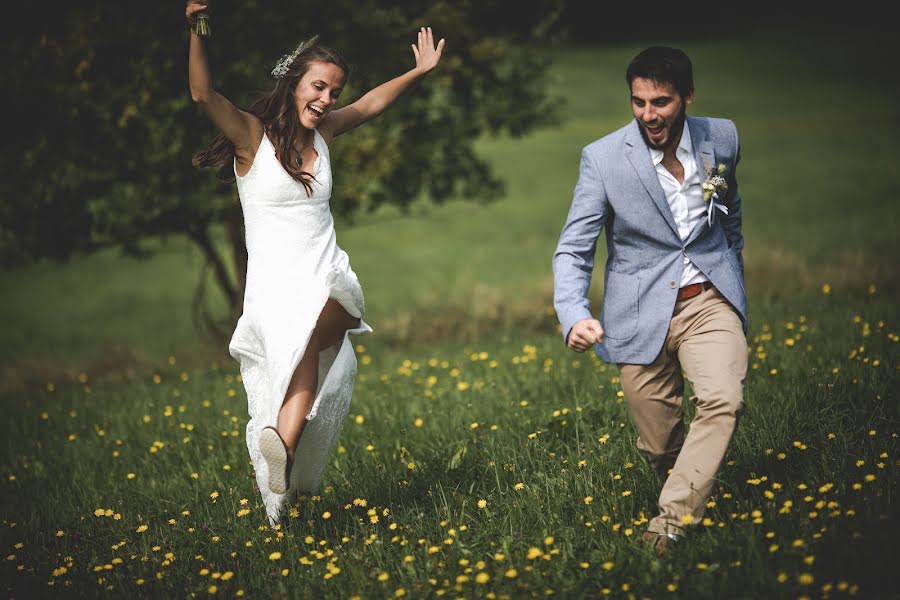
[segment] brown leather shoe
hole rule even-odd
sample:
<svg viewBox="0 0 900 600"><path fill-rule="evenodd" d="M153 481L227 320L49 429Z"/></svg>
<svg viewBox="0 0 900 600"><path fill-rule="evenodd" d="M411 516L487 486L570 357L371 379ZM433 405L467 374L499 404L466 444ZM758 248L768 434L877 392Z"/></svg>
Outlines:
<svg viewBox="0 0 900 600"><path fill-rule="evenodd" d="M679 537L677 534L668 534L646 531L637 540L639 544L646 545L652 545L654 550L658 556L663 557L666 553L669 545L678 541Z"/></svg>

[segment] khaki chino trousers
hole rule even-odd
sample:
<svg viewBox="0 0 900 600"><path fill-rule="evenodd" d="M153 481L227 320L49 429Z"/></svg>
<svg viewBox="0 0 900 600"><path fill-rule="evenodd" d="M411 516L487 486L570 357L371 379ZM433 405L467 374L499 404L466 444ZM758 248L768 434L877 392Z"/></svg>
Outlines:
<svg viewBox="0 0 900 600"><path fill-rule="evenodd" d="M685 525L700 522L744 405L743 392L747 369L747 343L738 313L713 286L695 297L677 302L663 347L655 361L648 365L619 364L622 387L629 411L639 434L637 445L664 482L659 499L659 515L650 521L648 531L681 534ZM685 375L690 383L694 394L691 399L697 410L686 434L682 406Z"/></svg>

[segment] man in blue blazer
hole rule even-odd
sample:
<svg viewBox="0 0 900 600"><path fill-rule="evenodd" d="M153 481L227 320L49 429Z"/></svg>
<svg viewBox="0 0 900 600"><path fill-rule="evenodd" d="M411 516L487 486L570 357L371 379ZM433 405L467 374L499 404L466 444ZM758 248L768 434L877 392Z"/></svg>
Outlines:
<svg viewBox="0 0 900 600"><path fill-rule="evenodd" d="M691 524L699 523L743 407L743 389L747 367L747 307L743 280L741 204L735 172L740 156L736 126L729 120L685 116L694 94L691 61L681 50L652 46L633 58L626 72L635 120L584 148L574 198L553 259L554 303L568 347L580 353L594 347L600 359L618 364L625 399L638 433L637 445L664 481L659 500L659 512L641 538L661 552ZM605 226L607 251L604 300L599 320L594 317L587 297L598 238ZM696 414L686 434L682 408L685 374L692 386Z"/></svg>

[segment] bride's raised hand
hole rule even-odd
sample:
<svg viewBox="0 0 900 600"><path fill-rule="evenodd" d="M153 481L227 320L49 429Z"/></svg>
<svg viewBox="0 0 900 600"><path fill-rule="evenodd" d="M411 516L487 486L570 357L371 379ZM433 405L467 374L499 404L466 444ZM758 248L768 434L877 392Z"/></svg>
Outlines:
<svg viewBox="0 0 900 600"><path fill-rule="evenodd" d="M209 10L209 0L187 0L186 4L185 15L189 24L193 29L196 25L197 17L199 13Z"/></svg>
<svg viewBox="0 0 900 600"><path fill-rule="evenodd" d="M440 59L445 42L443 38L435 46L433 33L431 27L421 27L418 33L417 43L412 45L412 49L416 60L416 70L424 74L429 72L436 67Z"/></svg>

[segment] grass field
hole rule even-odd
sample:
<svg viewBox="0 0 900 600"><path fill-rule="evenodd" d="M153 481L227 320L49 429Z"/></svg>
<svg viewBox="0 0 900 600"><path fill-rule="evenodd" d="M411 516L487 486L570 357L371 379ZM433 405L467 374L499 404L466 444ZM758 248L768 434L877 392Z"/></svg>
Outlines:
<svg viewBox="0 0 900 600"><path fill-rule="evenodd" d="M246 409L242 386L222 343L196 334L189 309L201 260L182 239L166 240L151 260L133 261L108 253L4 273L0 313L3 423L0 465L2 585L8 597L63 596L447 597L799 598L896 597L898 581L892 549L900 535L894 499L898 491L898 221L892 198L900 183L895 76L886 75L897 44L882 37L779 33L683 45L695 62L698 95L692 114L733 117L741 130L747 278L751 315L748 405L706 517L664 560L633 543L652 514L659 485L637 452L614 368L564 350L550 311L550 258L570 201L581 147L629 120L623 66L641 45L562 51L552 74L550 91L567 99L561 126L518 140L482 140L478 147L508 183L508 197L487 207L459 202L402 217L387 210L337 234L363 283L375 335L359 340L360 374L349 419L319 495L301 501L279 529L269 529L255 491L243 437Z"/></svg>

